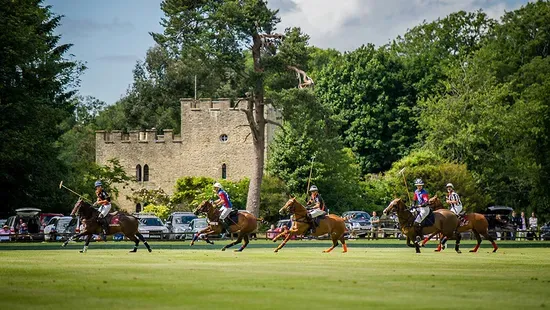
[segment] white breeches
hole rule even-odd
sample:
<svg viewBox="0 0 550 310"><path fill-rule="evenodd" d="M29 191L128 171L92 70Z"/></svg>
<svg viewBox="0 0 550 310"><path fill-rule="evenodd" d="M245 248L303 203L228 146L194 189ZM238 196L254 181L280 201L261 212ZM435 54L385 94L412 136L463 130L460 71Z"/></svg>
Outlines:
<svg viewBox="0 0 550 310"><path fill-rule="evenodd" d="M429 213L429 207L418 207L419 211L419 213L415 220L415 223L421 223L426 217Z"/></svg>
<svg viewBox="0 0 550 310"><path fill-rule="evenodd" d="M313 209L309 211L309 213L312 218L316 218L317 217L325 214L325 211L323 211L319 209Z"/></svg>
<svg viewBox="0 0 550 310"><path fill-rule="evenodd" d="M220 216L220 220L225 220L230 213L231 213L231 209L229 208L223 207L223 206L219 209L221 213Z"/></svg>
<svg viewBox="0 0 550 310"><path fill-rule="evenodd" d="M457 206L452 206L449 210L457 215L459 215L462 211L463 208L462 205L455 205Z"/></svg>
<svg viewBox="0 0 550 310"><path fill-rule="evenodd" d="M108 205L103 205L99 207L98 211L100 212L100 217L102 218L106 216L109 212L111 208L111 204L106 204Z"/></svg>

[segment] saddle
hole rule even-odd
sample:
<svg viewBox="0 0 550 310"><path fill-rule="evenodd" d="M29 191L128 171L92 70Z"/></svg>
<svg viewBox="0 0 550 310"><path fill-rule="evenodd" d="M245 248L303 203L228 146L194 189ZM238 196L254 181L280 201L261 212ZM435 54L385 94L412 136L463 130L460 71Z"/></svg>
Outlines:
<svg viewBox="0 0 550 310"><path fill-rule="evenodd" d="M435 224L435 215L431 209L430 210L428 214L425 219L421 222L421 226L423 227L427 227L432 226Z"/></svg>
<svg viewBox="0 0 550 310"><path fill-rule="evenodd" d="M225 219L225 223L229 225L230 226L235 224L238 223L238 218L239 214L238 210L234 209L230 212L230 213L228 217Z"/></svg>

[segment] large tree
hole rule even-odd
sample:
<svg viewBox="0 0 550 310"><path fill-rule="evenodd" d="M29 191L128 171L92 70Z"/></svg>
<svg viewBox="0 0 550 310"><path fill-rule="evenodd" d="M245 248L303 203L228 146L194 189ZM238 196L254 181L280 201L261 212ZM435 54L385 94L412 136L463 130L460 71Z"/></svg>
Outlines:
<svg viewBox="0 0 550 310"><path fill-rule="evenodd" d="M78 74L83 67L77 63L66 58L70 44L59 44L60 36L53 34L62 17L52 13L49 6L43 6L39 0L18 1L0 0L0 92L0 159L0 198L3 211L9 212L18 207L39 207L45 210L58 208L56 196L62 193L54 190L65 169L57 156L59 151L54 143L61 134L58 124L71 114L73 108L70 100L78 83Z"/></svg>
<svg viewBox="0 0 550 310"><path fill-rule="evenodd" d="M233 75L246 90L246 94L238 94L246 97L246 105L242 110L246 116L251 133L255 154L247 201L247 209L258 216L260 201L260 189L264 170L265 136L266 124L274 121L265 118L265 108L266 80L270 77L271 89L287 86L283 81L289 78L288 70L291 69L302 74L302 87L310 82L299 68L304 63L301 55L305 50L303 37L296 31L287 31L286 35L274 33L275 27L279 22L276 11L268 8L265 0L229 0L225 1L209 0L196 1L192 0L164 0L161 5L166 17L162 19L162 24L165 28L163 34L153 33L153 38L176 58L185 59L199 59L210 71L225 75Z"/></svg>

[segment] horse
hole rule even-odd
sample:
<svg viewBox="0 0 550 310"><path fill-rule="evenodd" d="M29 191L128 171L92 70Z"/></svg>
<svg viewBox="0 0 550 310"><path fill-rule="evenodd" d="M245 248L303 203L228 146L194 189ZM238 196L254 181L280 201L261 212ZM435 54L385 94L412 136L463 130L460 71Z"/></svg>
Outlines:
<svg viewBox="0 0 550 310"><path fill-rule="evenodd" d="M414 223L415 215L408 209L403 201L399 198L393 200L383 212L385 215L395 210L397 213L399 224L404 235L407 235L407 246L411 247L415 247L416 253L420 253L420 247L419 242L414 242L414 246L409 242L417 237L415 228L414 227ZM458 219L453 213L448 210L441 210L441 212L434 212L434 223L430 226L426 226L422 228L422 237L424 234L441 233L446 238L451 238L456 232L456 228L458 224ZM455 246L456 253L461 253L458 247L459 240L457 237L457 243Z"/></svg>
<svg viewBox="0 0 550 310"><path fill-rule="evenodd" d="M229 215L230 221L233 221L229 227L229 233L238 233L237 240L224 246L221 251L225 251L228 248L240 243L241 243L244 238L244 244L237 250L234 252L240 252L244 250L249 243L250 235L252 233L257 229L257 219L253 214L246 212L238 212L236 220L231 219L234 216L231 214ZM193 245L200 235L204 235L206 242L214 244L206 237L210 234L221 234L222 230L221 223L218 223L220 214L221 212L210 201L206 200L201 203L194 211L194 215L206 214L209 224L207 228L202 230L195 235L190 245Z"/></svg>
<svg viewBox="0 0 550 310"><path fill-rule="evenodd" d="M290 240L292 236L301 235L305 234L310 227L310 222L308 219L308 212L306 208L298 202L295 198L291 198L278 212L282 215L288 213L294 216L292 228L281 233L273 238L272 241L275 242L282 236L287 236L284 240L273 252L278 252ZM338 244L338 240L341 241L343 248L343 253L347 253L347 247L344 236L346 229L344 219L336 215L330 214L321 219L318 226L312 235L316 237L324 235L328 233L333 243L333 244L329 249L322 251L325 253L331 252Z"/></svg>
<svg viewBox="0 0 550 310"><path fill-rule="evenodd" d="M106 218L110 224L107 233L109 235L117 233L122 233L129 239L135 242L134 248L129 252L137 252L140 239L144 244L150 253L153 251L143 236L138 230L138 219L123 212L118 211L113 213L108 214ZM84 200L80 199L75 205L70 215L72 216L79 215L84 227L83 231L76 235L74 235L62 244L63 248L67 245L69 241L79 238L83 236L87 236L85 242L84 248L80 252L85 254L93 234L98 234L102 232L102 227L97 221L100 212Z"/></svg>
<svg viewBox="0 0 550 310"><path fill-rule="evenodd" d="M468 251L475 253L479 248L482 241L480 235L481 235L486 239L490 241L493 247L493 253L497 251L498 247L494 240L488 233L488 222L483 214L475 213L470 213L465 215L465 222L459 224L457 231L459 234L463 232L472 231L476 239L477 243L473 250ZM439 198L436 196L428 200L428 205L435 211L446 210L443 205ZM423 240L422 245L428 242L434 234L432 234ZM437 251L441 250L441 242L438 246Z"/></svg>

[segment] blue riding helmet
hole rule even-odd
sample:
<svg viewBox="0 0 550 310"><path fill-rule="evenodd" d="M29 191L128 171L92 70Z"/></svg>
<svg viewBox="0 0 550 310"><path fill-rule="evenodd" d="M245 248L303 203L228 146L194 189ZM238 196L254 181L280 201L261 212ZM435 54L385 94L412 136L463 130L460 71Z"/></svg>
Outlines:
<svg viewBox="0 0 550 310"><path fill-rule="evenodd" d="M95 182L95 187L97 187L102 186L102 182L98 180L98 181Z"/></svg>

